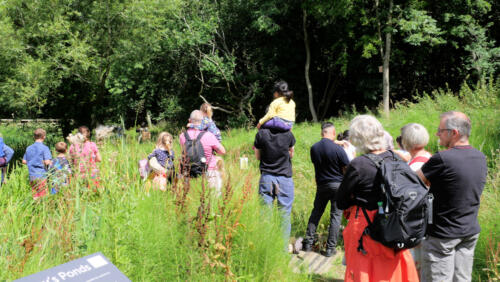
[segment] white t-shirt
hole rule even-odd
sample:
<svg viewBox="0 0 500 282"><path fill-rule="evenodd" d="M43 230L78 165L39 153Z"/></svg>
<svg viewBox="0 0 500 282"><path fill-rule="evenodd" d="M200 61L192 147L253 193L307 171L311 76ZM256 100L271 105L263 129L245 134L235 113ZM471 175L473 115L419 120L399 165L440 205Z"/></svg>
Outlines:
<svg viewBox="0 0 500 282"><path fill-rule="evenodd" d="M430 153L426 152L424 155L418 156L410 160L408 163L410 167L413 171L418 171L432 156Z"/></svg>

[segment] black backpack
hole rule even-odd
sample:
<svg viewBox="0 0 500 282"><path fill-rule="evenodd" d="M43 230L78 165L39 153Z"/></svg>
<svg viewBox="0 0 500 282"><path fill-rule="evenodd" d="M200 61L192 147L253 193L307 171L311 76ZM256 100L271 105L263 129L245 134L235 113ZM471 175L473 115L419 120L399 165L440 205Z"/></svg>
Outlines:
<svg viewBox="0 0 500 282"><path fill-rule="evenodd" d="M186 176L188 175L191 177L197 177L201 175L206 171L207 167L207 161L204 152L203 147L200 140L205 133L204 130L198 134L197 138L193 140L189 136L187 132L184 133L186 141L185 141L182 159L181 165L183 174Z"/></svg>
<svg viewBox="0 0 500 282"><path fill-rule="evenodd" d="M358 251L365 253L362 242L363 236L368 235L374 240L397 251L414 247L418 245L425 236L427 225L432 223L432 203L433 197L417 174L411 169L407 163L402 160L391 150L392 159L382 159L379 155L371 154L364 155L368 158L375 164L378 169L375 185L374 187L380 186L381 192L381 202L378 203L379 209L372 222L370 220L364 207L362 209L365 217L368 223L359 241Z"/></svg>

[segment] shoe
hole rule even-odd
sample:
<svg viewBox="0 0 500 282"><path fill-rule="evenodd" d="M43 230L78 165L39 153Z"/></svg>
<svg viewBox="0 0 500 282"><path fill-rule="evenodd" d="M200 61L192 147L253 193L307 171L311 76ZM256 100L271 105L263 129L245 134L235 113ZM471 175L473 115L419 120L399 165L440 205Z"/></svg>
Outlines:
<svg viewBox="0 0 500 282"><path fill-rule="evenodd" d="M324 256L327 257L331 257L335 255L336 255L337 252L335 248L327 248L323 253Z"/></svg>
<svg viewBox="0 0 500 282"><path fill-rule="evenodd" d="M312 251L312 245L307 243L304 243L302 247L302 251L308 252Z"/></svg>

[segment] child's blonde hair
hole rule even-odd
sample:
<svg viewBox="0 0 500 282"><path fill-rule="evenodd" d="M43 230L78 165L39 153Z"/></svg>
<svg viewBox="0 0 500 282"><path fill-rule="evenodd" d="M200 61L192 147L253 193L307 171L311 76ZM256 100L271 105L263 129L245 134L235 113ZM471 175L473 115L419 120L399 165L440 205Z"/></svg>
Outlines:
<svg viewBox="0 0 500 282"><path fill-rule="evenodd" d="M158 137L156 145L156 148L163 148L170 152L172 149L173 138L171 134L167 132L161 132Z"/></svg>
<svg viewBox="0 0 500 282"><path fill-rule="evenodd" d="M213 112L212 107L210 103L205 103L201 105L200 110L201 111L205 114L210 118L212 118L213 114Z"/></svg>

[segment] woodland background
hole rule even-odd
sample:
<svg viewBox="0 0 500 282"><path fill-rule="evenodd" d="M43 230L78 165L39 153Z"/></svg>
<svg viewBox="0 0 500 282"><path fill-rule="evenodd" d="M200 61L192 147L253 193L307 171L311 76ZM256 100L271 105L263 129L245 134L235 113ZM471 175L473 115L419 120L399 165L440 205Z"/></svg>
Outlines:
<svg viewBox="0 0 500 282"><path fill-rule="evenodd" d="M382 103L385 110L399 101L413 101L424 93L444 87L456 93L464 82L474 85L499 75L500 2L479 0L461 1L335 0L217 0L171 0L165 1L143 0L7 0L0 3L0 118L61 118L64 133L80 124L117 123L123 116L126 127L142 123L149 112L153 120L176 124L184 124L191 110L198 107L205 99L218 108L215 119L223 128L254 124L270 102L273 82L279 79L288 81L297 101L297 121L322 120L356 108L375 109Z"/></svg>

